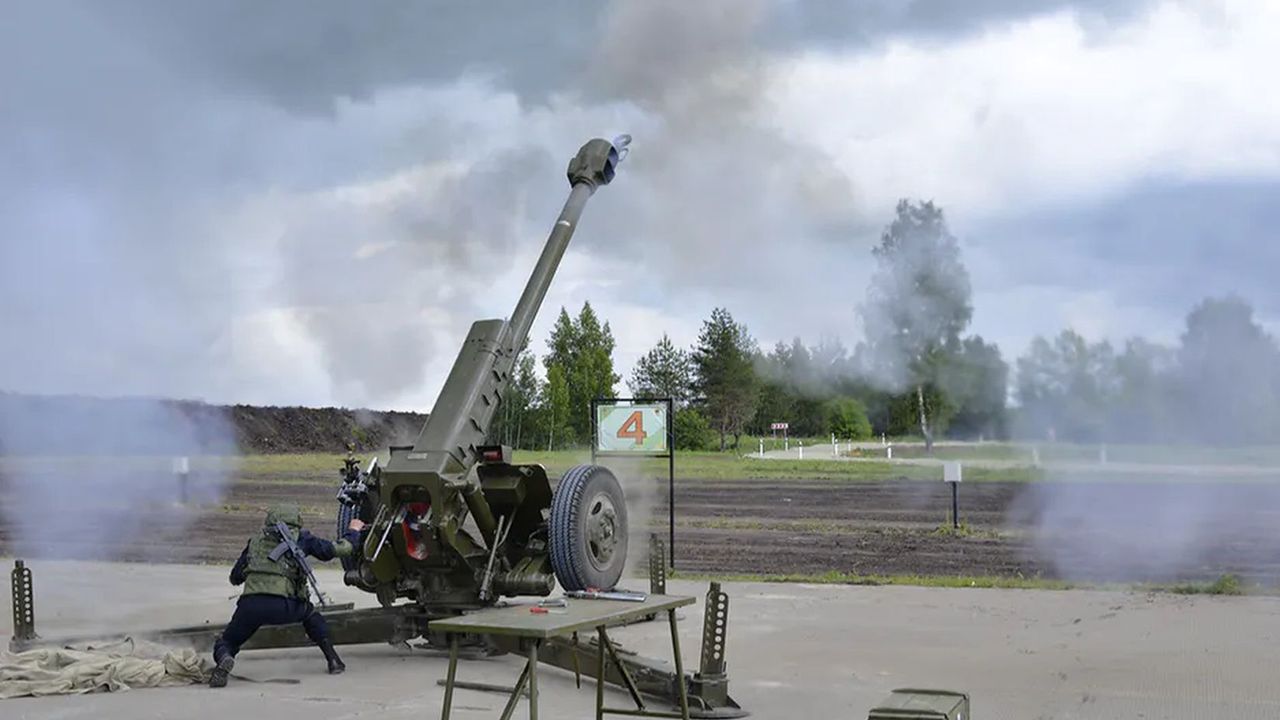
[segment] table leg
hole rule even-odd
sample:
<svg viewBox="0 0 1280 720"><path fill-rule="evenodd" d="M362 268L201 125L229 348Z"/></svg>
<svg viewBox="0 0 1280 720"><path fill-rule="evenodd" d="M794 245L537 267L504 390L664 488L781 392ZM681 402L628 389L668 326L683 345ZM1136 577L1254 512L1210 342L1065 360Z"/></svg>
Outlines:
<svg viewBox="0 0 1280 720"><path fill-rule="evenodd" d="M442 715L442 720L449 720L451 708L459 651L459 641L456 634L449 634L449 644L450 650Z"/></svg>
<svg viewBox="0 0 1280 720"><path fill-rule="evenodd" d="M597 628L598 638L597 678L596 699L596 720L603 720L604 716L604 694L605 672L605 631L603 626Z"/></svg>
<svg viewBox="0 0 1280 720"><path fill-rule="evenodd" d="M618 655L615 648L609 639L608 633L603 626L599 630L603 646L607 650L636 706L639 711L645 711L645 705L639 691L625 665Z"/></svg>
<svg viewBox="0 0 1280 720"><path fill-rule="evenodd" d="M530 670L529 665L527 661L516 684L500 717L500 720L510 720L520 696L529 678Z"/></svg>
<svg viewBox="0 0 1280 720"><path fill-rule="evenodd" d="M530 720L538 720L538 692L537 675L538 653L540 644L540 640L534 640L529 644L528 655L529 681L530 693L529 701L530 705L529 716Z"/></svg>
<svg viewBox="0 0 1280 720"><path fill-rule="evenodd" d="M689 720L689 712L687 690L683 669L683 664L679 640L676 612L674 608L668 611L672 637L675 669L677 681L681 715L683 720Z"/></svg>

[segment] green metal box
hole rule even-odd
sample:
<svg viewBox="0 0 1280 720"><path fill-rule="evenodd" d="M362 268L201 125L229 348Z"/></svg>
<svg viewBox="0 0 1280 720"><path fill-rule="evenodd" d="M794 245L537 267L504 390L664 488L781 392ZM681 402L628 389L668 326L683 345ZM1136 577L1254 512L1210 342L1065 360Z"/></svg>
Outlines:
<svg viewBox="0 0 1280 720"><path fill-rule="evenodd" d="M870 712L867 720L969 720L969 698L967 694L953 691L924 689L895 689L888 698Z"/></svg>

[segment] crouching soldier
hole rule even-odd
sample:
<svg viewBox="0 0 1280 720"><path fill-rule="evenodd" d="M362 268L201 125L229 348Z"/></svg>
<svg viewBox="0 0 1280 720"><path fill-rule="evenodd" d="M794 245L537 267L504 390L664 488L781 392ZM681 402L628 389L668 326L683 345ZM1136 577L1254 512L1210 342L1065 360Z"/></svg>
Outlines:
<svg viewBox="0 0 1280 720"><path fill-rule="evenodd" d="M322 561L351 555L365 524L354 518L343 538L332 542L317 537L302 529L301 513L296 505L280 505L269 510L261 533L250 539L230 573L230 583L244 586L233 616L214 646L213 655L216 666L209 680L210 687L225 687L239 650L261 626L301 623L308 637L320 647L327 661L329 674L342 673L346 668L335 651L324 617L312 606L306 570L300 561L284 548L284 541L277 528L280 522L286 526L299 550Z"/></svg>

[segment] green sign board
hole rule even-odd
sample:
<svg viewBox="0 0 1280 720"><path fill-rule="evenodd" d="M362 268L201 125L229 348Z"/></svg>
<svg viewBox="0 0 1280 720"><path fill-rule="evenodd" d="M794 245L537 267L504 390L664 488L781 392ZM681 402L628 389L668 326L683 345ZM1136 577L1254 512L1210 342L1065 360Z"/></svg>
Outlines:
<svg viewBox="0 0 1280 720"><path fill-rule="evenodd" d="M668 406L664 404L596 405L597 421L596 451L603 453L631 453L651 455L664 455L670 452L668 445Z"/></svg>

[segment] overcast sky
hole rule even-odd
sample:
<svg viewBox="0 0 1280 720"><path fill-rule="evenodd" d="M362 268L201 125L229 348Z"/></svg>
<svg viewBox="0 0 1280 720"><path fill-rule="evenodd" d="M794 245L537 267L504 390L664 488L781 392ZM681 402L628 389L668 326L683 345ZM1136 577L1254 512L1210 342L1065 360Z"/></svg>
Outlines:
<svg viewBox="0 0 1280 720"><path fill-rule="evenodd" d="M900 197L932 199L944 207L976 290L973 331L997 342L1010 361L1036 336L1071 326L1094 340L1140 334L1173 342L1189 307L1205 295L1236 291L1276 330L1280 311L1273 275L1280 263L1280 93L1268 68L1280 67L1280 4L1271 0L1083 1L951 0L503 2L31 2L6 4L0 44L0 390L157 395L231 402L429 409L471 320L508 314L567 192L563 166L585 139L631 132L634 148L614 183L593 198L533 332L538 353L558 308L590 301L613 326L621 375L666 331L687 346L714 305L727 306L765 346L794 337L855 341L873 244Z"/></svg>

